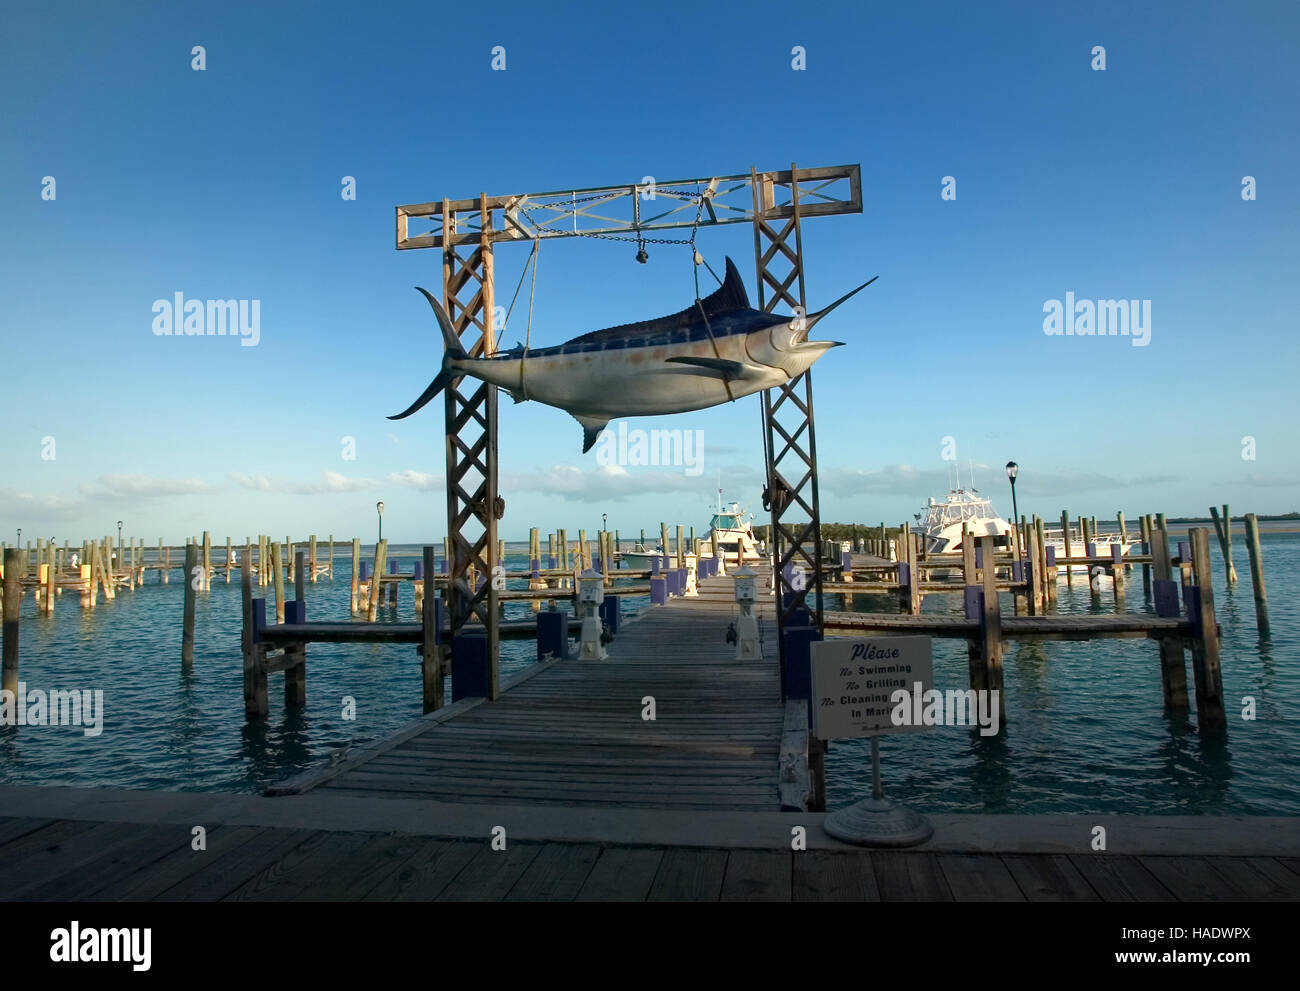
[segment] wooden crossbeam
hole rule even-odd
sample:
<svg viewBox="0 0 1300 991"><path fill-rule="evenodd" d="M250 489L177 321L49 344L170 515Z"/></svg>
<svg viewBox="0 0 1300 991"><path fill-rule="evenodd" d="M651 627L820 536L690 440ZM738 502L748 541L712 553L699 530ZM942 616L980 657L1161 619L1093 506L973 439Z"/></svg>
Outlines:
<svg viewBox="0 0 1300 991"><path fill-rule="evenodd" d="M522 242L545 238L646 233L694 227L701 196L704 208L699 223L702 228L742 222L793 220L797 195L799 217L826 216L862 212L860 168L857 164L655 182L654 200L646 198L650 191L640 183L545 192L432 201L396 206L396 246L400 249L464 247L478 248L505 241ZM411 232L413 222L416 228L429 227L428 231Z"/></svg>

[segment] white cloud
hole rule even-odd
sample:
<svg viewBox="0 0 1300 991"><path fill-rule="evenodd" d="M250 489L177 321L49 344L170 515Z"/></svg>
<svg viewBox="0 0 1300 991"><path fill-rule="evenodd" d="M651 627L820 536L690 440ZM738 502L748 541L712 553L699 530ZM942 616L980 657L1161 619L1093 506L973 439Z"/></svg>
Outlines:
<svg viewBox="0 0 1300 991"><path fill-rule="evenodd" d="M236 472L228 473L231 480L244 488L256 491L306 495L345 493L369 490L377 487L378 483L372 479L350 477L334 471L324 471L318 480L302 482L273 478L262 473L248 474Z"/></svg>
<svg viewBox="0 0 1300 991"><path fill-rule="evenodd" d="M390 472L386 479L390 483L426 491L441 491L444 487L444 481L443 476L408 469L398 472Z"/></svg>

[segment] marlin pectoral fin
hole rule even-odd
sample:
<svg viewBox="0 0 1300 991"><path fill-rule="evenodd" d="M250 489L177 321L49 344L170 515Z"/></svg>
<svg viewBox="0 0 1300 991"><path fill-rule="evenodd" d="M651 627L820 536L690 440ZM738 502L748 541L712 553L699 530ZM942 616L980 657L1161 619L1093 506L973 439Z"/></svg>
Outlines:
<svg viewBox="0 0 1300 991"><path fill-rule="evenodd" d="M680 356L665 359L669 362L678 363L697 367L705 370L725 381L733 381L761 372L757 367L732 360L717 358Z"/></svg>
<svg viewBox="0 0 1300 991"><path fill-rule="evenodd" d="M604 430L608 423L608 419L596 417L583 416L572 414L582 427L584 432L583 443L583 454L587 453L597 440L599 434Z"/></svg>

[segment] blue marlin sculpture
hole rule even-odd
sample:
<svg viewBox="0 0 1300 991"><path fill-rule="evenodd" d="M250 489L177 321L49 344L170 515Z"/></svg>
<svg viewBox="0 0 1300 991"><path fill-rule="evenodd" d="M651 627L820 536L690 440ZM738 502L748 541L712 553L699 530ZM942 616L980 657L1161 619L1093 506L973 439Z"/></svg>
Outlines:
<svg viewBox="0 0 1300 991"><path fill-rule="evenodd" d="M677 314L588 333L557 346L533 349L518 347L486 357L471 357L464 349L443 307L427 290L417 287L430 302L445 339L446 350L439 375L408 409L388 419L403 419L426 405L454 379L465 374L507 390L516 402L535 400L570 413L584 428L584 453L592 447L602 429L615 417L669 414L706 408L780 385L802 374L826 351L842 342L808 340L809 331L818 321L876 279L854 289L821 311L805 316L790 317L753 310L734 262L727 258L725 280L716 292Z"/></svg>

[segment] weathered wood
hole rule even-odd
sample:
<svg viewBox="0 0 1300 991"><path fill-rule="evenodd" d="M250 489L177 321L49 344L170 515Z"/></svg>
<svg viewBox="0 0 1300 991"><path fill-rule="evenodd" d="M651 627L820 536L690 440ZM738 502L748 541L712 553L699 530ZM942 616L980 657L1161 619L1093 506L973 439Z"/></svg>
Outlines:
<svg viewBox="0 0 1300 991"><path fill-rule="evenodd" d="M1197 700L1197 727L1204 733L1217 734L1227 732L1220 664L1220 646L1214 606L1207 529L1198 527L1188 530L1192 546L1192 561L1195 586L1192 597L1194 607L1190 616L1195 631L1190 643Z"/></svg>
<svg viewBox="0 0 1300 991"><path fill-rule="evenodd" d="M1223 556L1225 569L1225 577L1229 586L1237 583L1237 574L1232 561L1231 548L1231 518L1228 504L1223 504L1221 517L1217 508L1211 506L1210 511Z"/></svg>
<svg viewBox="0 0 1300 991"><path fill-rule="evenodd" d="M355 537L352 541L351 566L351 583L350 612L355 617L359 611L359 589L360 539ZM432 580L432 573L429 578Z"/></svg>
<svg viewBox="0 0 1300 991"><path fill-rule="evenodd" d="M1003 664L1002 621L998 591L995 579L995 569L993 564L994 540L993 536L982 536L980 540L981 554L984 559L983 578L983 604L981 628L982 644L981 649L982 659L986 667L986 684L989 692L997 692L999 708L1005 721L1005 694L1003 690Z"/></svg>
<svg viewBox="0 0 1300 991"><path fill-rule="evenodd" d="M784 724L779 753L779 778L780 806L783 811L808 811L812 788L809 765L808 699L789 699L785 704Z"/></svg>
<svg viewBox="0 0 1300 991"><path fill-rule="evenodd" d="M428 713L444 707L444 680L442 668L442 650L438 641L436 615L437 598L432 594L432 584L435 565L435 549L432 545L423 547L423 566L428 584L428 592L424 595L421 605L421 654L423 697L423 712Z"/></svg>
<svg viewBox="0 0 1300 991"><path fill-rule="evenodd" d="M0 686L3 690L17 694L19 675L19 650L21 594L20 575L21 552L16 548L6 548L3 557L4 568L3 587L0 600L3 604L3 642L0 651L2 655L2 673L0 677Z"/></svg>
<svg viewBox="0 0 1300 991"><path fill-rule="evenodd" d="M1065 557L1067 558L1071 557L1071 544L1069 514L1067 510L1062 510L1061 518L1062 538L1063 542L1062 546ZM1065 566L1065 573L1067 586L1072 585L1072 570L1069 566Z"/></svg>
<svg viewBox="0 0 1300 991"><path fill-rule="evenodd" d="M274 574L275 614L277 623L282 624L284 620L285 590L285 579L282 555L282 545L277 541L271 544L271 567Z"/></svg>
<svg viewBox="0 0 1300 991"><path fill-rule="evenodd" d="M1251 570L1253 594L1258 632L1261 636L1266 636L1270 632L1265 581L1263 570L1258 521L1255 513L1248 513L1245 517L1247 547Z"/></svg>
<svg viewBox="0 0 1300 991"><path fill-rule="evenodd" d="M185 670L193 666L194 644L194 631L197 591L195 585L203 583L199 571L199 560L200 548L193 544L186 546L182 642L182 665Z"/></svg>

